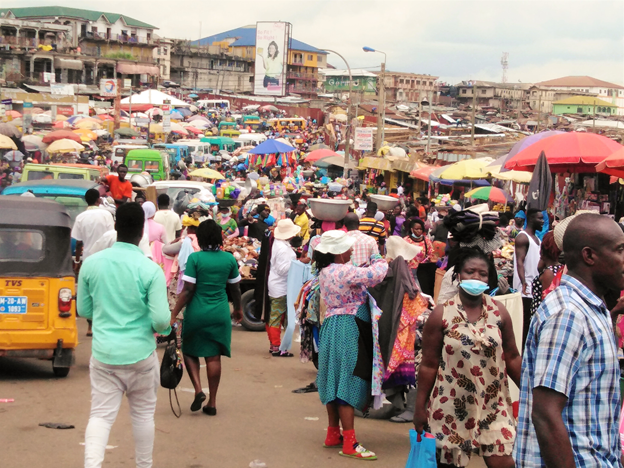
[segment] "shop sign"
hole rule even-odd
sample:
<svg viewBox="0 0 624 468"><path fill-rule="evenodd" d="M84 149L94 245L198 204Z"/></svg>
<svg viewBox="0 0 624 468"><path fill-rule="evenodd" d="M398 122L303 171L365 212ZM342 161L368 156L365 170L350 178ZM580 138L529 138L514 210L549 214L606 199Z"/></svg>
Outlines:
<svg viewBox="0 0 624 468"><path fill-rule="evenodd" d="M364 151L372 151L374 146L374 129L371 127L359 127L355 129L354 148L355 150Z"/></svg>
<svg viewBox="0 0 624 468"><path fill-rule="evenodd" d="M12 104L12 99L4 99L0 101L1 103L2 104L6 106L11 106Z"/></svg>
<svg viewBox="0 0 624 468"><path fill-rule="evenodd" d="M117 80L113 79L100 79L100 95L107 97L116 97L118 93L117 86Z"/></svg>
<svg viewBox="0 0 624 468"><path fill-rule="evenodd" d="M170 101L164 101L163 106L162 104L163 116L162 124L163 128L163 132L167 134L171 132L171 125L170 116L171 106Z"/></svg>
<svg viewBox="0 0 624 468"><path fill-rule="evenodd" d="M74 115L74 111L73 107L67 106L58 106L57 109L57 114L63 115L66 116L70 116Z"/></svg>

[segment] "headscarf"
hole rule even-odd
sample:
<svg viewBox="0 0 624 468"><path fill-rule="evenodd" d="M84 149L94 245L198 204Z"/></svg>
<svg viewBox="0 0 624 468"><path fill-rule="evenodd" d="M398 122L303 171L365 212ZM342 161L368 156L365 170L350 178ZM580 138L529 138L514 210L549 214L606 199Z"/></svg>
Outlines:
<svg viewBox="0 0 624 468"><path fill-rule="evenodd" d="M514 216L514 220L516 218L522 219L526 219L526 215L524 211L523 210L519 210Z"/></svg>
<svg viewBox="0 0 624 468"><path fill-rule="evenodd" d="M149 230L149 219L153 218L156 212L156 208L153 202L148 201L143 203L142 207L144 212L145 219L144 230L144 235L148 240L150 235Z"/></svg>

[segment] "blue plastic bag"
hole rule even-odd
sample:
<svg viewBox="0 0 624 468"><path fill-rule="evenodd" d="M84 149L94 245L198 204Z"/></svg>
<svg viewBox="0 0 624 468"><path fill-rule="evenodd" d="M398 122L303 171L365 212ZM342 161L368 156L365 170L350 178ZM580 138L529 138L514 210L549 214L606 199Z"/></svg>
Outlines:
<svg viewBox="0 0 624 468"><path fill-rule="evenodd" d="M436 455L436 439L430 434L424 432L419 435L414 429L410 429L410 434L411 450L406 464L406 468L437 468Z"/></svg>

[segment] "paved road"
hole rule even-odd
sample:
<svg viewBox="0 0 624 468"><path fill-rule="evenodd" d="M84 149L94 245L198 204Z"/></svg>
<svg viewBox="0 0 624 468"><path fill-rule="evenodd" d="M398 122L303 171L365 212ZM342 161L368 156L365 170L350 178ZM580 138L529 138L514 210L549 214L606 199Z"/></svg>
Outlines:
<svg viewBox="0 0 624 468"><path fill-rule="evenodd" d="M189 379L185 376L178 391L183 409L183 416L177 420L170 411L167 390L160 388L156 415L155 468L246 468L253 459L261 459L270 468L352 467L364 463L340 457L337 450L322 448L327 423L325 410L316 393L299 395L290 391L308 384L316 377L313 364L301 364L297 358L274 358L269 355L266 335L237 328L232 335L233 359L224 359L224 369L218 401L218 415L210 418L201 412L191 413L189 409L193 396ZM86 323L80 319L79 326L82 342L78 348L76 365L65 379L54 378L49 362L0 358L0 398L15 398L15 403L0 403L0 438L3 447L0 463L1 468L67 468L82 466L84 433L90 408L90 386L87 372L92 339L85 337ZM377 467L404 467L409 450L408 424L394 424L387 421L356 419L356 431L359 440L378 455ZM104 467L132 468L134 450L131 425L125 401L110 438ZM74 425L76 429L58 430L39 427L42 422L60 422Z"/></svg>

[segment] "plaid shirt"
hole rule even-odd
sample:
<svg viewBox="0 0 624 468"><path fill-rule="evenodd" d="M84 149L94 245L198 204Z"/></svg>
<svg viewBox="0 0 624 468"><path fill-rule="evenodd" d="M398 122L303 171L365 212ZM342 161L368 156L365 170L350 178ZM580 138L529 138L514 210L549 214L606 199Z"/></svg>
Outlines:
<svg viewBox="0 0 624 468"><path fill-rule="evenodd" d="M373 237L365 234L358 230L348 231L347 235L355 238L356 241L353 247L351 258L353 264L361 267L370 265L370 257L374 254L379 254L377 243Z"/></svg>
<svg viewBox="0 0 624 468"><path fill-rule="evenodd" d="M569 433L577 467L620 467L619 410L619 382L620 376L614 332L611 317L602 300L576 279L566 275L562 280L560 286L548 295L531 321L522 366L519 421L514 452L514 458L518 467L544 467L531 415L532 407L532 390L540 386L552 389L568 397L568 401L561 415Z"/></svg>

